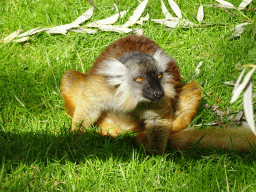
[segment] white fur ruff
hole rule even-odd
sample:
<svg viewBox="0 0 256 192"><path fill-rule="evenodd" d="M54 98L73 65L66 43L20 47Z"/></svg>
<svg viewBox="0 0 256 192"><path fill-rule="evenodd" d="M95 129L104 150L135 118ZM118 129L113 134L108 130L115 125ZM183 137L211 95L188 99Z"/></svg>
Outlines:
<svg viewBox="0 0 256 192"><path fill-rule="evenodd" d="M125 111L129 111L134 109L135 108L142 97L140 99L139 97L134 95L132 90L130 86L129 85L128 69L126 68L124 64L113 58L113 59L104 62L98 72L98 73L102 74L107 77L107 81L108 85L113 86L119 86L116 90L115 94L113 97L114 105L112 104L111 108L115 109L120 109L120 108Z"/></svg>
<svg viewBox="0 0 256 192"><path fill-rule="evenodd" d="M157 49L153 56L153 57L157 62L157 67L160 69L158 70L163 72L166 71L167 68L169 63L173 61L174 60L161 49Z"/></svg>

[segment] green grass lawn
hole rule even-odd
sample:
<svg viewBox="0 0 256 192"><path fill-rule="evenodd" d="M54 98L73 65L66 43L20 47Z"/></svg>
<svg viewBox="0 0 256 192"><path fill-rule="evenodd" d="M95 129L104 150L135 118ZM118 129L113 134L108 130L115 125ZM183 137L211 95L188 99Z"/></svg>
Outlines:
<svg viewBox="0 0 256 192"><path fill-rule="evenodd" d="M60 83L62 76L66 70L71 69L82 71L82 66L87 71L103 49L117 39L127 35L111 32L99 31L95 34L86 34L70 32L66 35L50 35L43 33L32 36L28 42L20 43L0 43L0 191L205 191L256 191L256 152L242 153L221 150L192 148L188 150L169 149L165 155L147 155L143 147L138 147L132 134L126 134L114 139L101 137L93 128L83 135L70 135L71 118L66 114L62 98L60 94ZM248 11L242 11L248 18L244 17L236 10L225 10L218 8L204 7L204 21L212 25L184 29L180 28L171 29L147 20L143 26L136 25L131 28L143 28L144 34L152 39L177 61L185 84L197 79L203 90L203 97L202 104L217 105L224 111L228 106L234 114L243 109L241 97L235 104L230 105L231 94L233 87L222 83L236 80L240 73L235 68L236 63L247 64L255 64L255 60L251 60L252 51L256 44L255 38L252 31L245 32L239 37L229 39L235 25L252 20L256 20L255 12L256 3L252 2L248 7ZM0 5L0 40L20 28L23 32L36 27L50 27L70 23L92 6L87 1L77 0L1 0ZM100 9L95 11L93 17L85 23L109 17L117 12L112 9L115 2L121 11L129 9L128 14L116 24L124 24L138 5L138 0L121 1L107 0L102 2L94 0L95 5ZM215 122L217 118L222 122L229 123L228 116L220 117L201 105L192 124L197 124ZM183 17L195 23L200 1L176 1L182 11ZM142 16L148 12L151 18L158 19L163 18L160 1L149 0L148 4ZM196 77L195 69L200 61L204 61L200 73ZM229 0L233 5L238 6L242 0ZM170 12L174 15L166 0L164 1ZM201 4L210 4L210 2L201 0Z"/></svg>

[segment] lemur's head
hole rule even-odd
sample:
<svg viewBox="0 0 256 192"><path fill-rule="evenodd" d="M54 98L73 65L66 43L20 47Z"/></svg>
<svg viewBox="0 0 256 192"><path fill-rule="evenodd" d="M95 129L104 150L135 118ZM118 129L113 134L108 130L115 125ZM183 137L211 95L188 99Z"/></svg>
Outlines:
<svg viewBox="0 0 256 192"><path fill-rule="evenodd" d="M147 101L151 102L158 101L167 93L167 96L174 97L176 93L172 83L173 76L166 72L169 63L173 61L172 58L165 54L163 50L159 49L152 55L151 55L134 51L128 52L118 59L111 59L103 62L98 72L106 77L106 81L108 85L116 88L116 93L115 95L119 101L123 104L129 100L133 100L137 104L143 101Z"/></svg>

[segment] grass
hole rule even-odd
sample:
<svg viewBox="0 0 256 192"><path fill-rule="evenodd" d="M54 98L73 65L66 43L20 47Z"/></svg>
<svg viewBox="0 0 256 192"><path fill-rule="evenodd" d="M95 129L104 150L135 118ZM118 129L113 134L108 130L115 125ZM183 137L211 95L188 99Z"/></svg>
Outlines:
<svg viewBox="0 0 256 192"><path fill-rule="evenodd" d="M147 155L142 147L136 145L134 136L128 133L116 139L104 138L96 133L94 128L83 135L72 135L69 131L72 119L65 113L63 102L60 93L60 83L62 76L66 70L71 69L82 71L82 64L86 72L103 49L115 40L126 35L99 31L94 35L71 33L64 35L50 36L46 34L35 35L28 43L18 43L0 44L0 147L0 190L5 191L154 191L256 191L256 160L256 152L240 153L232 151L193 148L182 151L175 149L161 156L157 155ZM199 81L203 89L203 99L202 104L219 105L223 110L229 107L235 113L242 108L242 99L230 106L232 87L222 83L237 79L240 72L234 69L237 63L247 64L251 62L248 55L256 44L252 32L246 32L242 36L232 39L228 39L232 28L237 24L242 23L244 18L235 10L229 10L235 17L221 9L205 7L205 20L213 25L206 27L200 27L184 29L170 29L150 21L145 23L142 27L145 35L156 41L168 54L173 56L178 63L185 84L194 80ZM0 9L2 14L0 20L0 40L20 28L24 31L40 26L46 27L70 23L89 8L90 4L86 1L76 0L69 1L59 0L55 1L49 0L42 1L34 0L6 0L0 2ZM119 1L107 0L101 3L94 1L101 11L95 11L91 20L103 19L114 14L112 10L113 3L117 3L120 10L129 9L128 15L118 21L118 24L124 23L129 17L138 4L137 0ZM196 24L196 16L199 2L176 1L182 11L183 16ZM219 117L201 105L193 124L214 122ZM159 2L150 0L143 15L149 12L151 18L163 18ZM196 77L195 69L200 61L204 61L200 74ZM255 11L245 11L246 15L255 21ZM241 1L230 0L236 7ZM254 1L248 8L254 9L256 5ZM229 123L228 118L224 117L222 121ZM203 0L201 4L210 4Z"/></svg>

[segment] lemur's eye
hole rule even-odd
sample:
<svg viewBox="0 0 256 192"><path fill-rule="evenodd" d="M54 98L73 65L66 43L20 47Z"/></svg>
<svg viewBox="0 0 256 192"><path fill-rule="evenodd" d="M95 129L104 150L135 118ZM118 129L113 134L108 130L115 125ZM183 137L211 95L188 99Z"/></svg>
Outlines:
<svg viewBox="0 0 256 192"><path fill-rule="evenodd" d="M160 80L162 78L162 74L159 74L158 77Z"/></svg>
<svg viewBox="0 0 256 192"><path fill-rule="evenodd" d="M142 77L138 77L134 79L136 80L134 81L140 82L144 79Z"/></svg>

